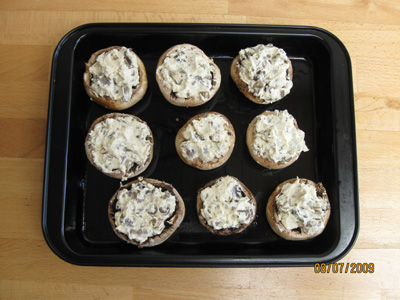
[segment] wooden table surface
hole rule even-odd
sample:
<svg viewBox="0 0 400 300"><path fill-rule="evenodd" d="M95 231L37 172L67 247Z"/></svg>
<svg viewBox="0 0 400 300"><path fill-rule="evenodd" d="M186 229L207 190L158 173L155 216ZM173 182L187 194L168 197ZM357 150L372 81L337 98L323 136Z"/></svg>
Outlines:
<svg viewBox="0 0 400 300"><path fill-rule="evenodd" d="M0 204L0 299L275 299L400 299L400 187L400 2L396 0L316 0L294 1L270 0L116 0L112 1L0 0ZM58 42L68 31L79 25L93 22L170 22L307 25L321 27L335 34L347 47L352 60L356 116L361 230L354 248L339 262L348 263L374 263L374 273L358 274L343 273L315 274L313 267L279 268L156 268L88 267L72 265L58 258L45 243L41 228L42 190L51 57Z"/></svg>

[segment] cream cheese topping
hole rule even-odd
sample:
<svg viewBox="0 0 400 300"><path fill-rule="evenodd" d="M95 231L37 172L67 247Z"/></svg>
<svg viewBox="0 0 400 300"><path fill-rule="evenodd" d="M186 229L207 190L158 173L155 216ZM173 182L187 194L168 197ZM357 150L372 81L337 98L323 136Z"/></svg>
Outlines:
<svg viewBox="0 0 400 300"><path fill-rule="evenodd" d="M95 164L100 167L106 173L116 173L120 172L125 175L123 179L130 173L137 168L142 168L152 153L153 144L152 139L152 134L150 129L146 123L128 115L126 116L118 116L115 118L108 118L96 124L89 134L88 144L91 150Z"/></svg>
<svg viewBox="0 0 400 300"><path fill-rule="evenodd" d="M184 141L179 145L183 157L189 161L194 161L198 159L205 163L209 162L216 158L224 157L228 153L234 138L227 129L229 125L225 118L216 113L209 113L195 120L194 120L183 130L182 134Z"/></svg>
<svg viewBox="0 0 400 300"><path fill-rule="evenodd" d="M115 218L116 230L127 235L130 239L141 243L145 242L148 238L156 236L161 234L165 228L169 218L174 214L177 200L175 196L167 190L164 190L149 183L141 181L133 184L128 188L124 188L118 192L117 197Z"/></svg>
<svg viewBox="0 0 400 300"><path fill-rule="evenodd" d="M312 234L324 227L324 219L330 207L329 201L326 198L318 196L315 186L301 182L298 177L295 182L284 184L281 191L276 197L277 213L279 219L287 230L300 229L303 233Z"/></svg>
<svg viewBox="0 0 400 300"><path fill-rule="evenodd" d="M205 219L208 225L217 230L233 228L232 229L238 228L244 224L250 224L254 217L256 208L249 197L247 197L240 183L234 178L230 176L226 176L221 178L213 185L204 189L200 192L200 196L203 203L203 207L200 212Z"/></svg>
<svg viewBox="0 0 400 300"><path fill-rule="evenodd" d="M280 48L275 47L271 44L265 45L259 44L259 45L240 50L239 55L240 59L238 64L239 70L239 76L242 81L246 83L250 92L255 96L264 100L264 103L271 103L280 100L289 93L293 85L293 84L288 71L290 64L290 62L284 50Z"/></svg>
<svg viewBox="0 0 400 300"><path fill-rule="evenodd" d="M112 49L101 54L97 57L96 61L89 69L91 76L91 82L90 89L99 97L103 97L107 96L115 101L119 100L128 101L132 98L133 91L139 84L140 79L139 76L139 69L137 59L137 57L134 52L123 46L121 49Z"/></svg>
<svg viewBox="0 0 400 300"><path fill-rule="evenodd" d="M251 146L253 153L262 158L265 158L276 163L287 161L289 160L303 151L305 152L309 150L306 145L304 140L305 136L304 132L296 127L294 123L295 121L294 117L285 110L283 111L276 110L269 114L261 114L257 116L254 128L254 139Z"/></svg>
<svg viewBox="0 0 400 300"><path fill-rule="evenodd" d="M157 74L163 79L163 83L165 87L173 92L177 97L184 98L194 97L195 99L199 99L205 102L211 98L210 91L213 86L214 73L216 72L215 67L200 49L196 48L182 47L178 45L171 50L166 56L162 64L157 69Z"/></svg>

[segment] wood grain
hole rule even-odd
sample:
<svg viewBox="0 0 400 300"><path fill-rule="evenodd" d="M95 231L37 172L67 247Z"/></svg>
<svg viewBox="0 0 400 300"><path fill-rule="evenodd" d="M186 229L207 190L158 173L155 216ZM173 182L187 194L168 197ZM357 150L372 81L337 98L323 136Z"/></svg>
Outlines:
<svg viewBox="0 0 400 300"><path fill-rule="evenodd" d="M345 1L347 0L333 1L326 0L324 1L311 0L301 1L285 1L275 0L266 2L262 0L229 0L229 14L240 14L245 11L246 15L253 16L271 17L282 16L289 19L309 19L311 16L317 19L333 21L343 21L352 20L361 23L372 23L399 24L399 10L400 6L399 2L395 0L387 1L379 1L357 0Z"/></svg>
<svg viewBox="0 0 400 300"><path fill-rule="evenodd" d="M274 0L210 0L200 1L132 0L98 1L2 0L0 6L0 254L0 299L276 299L400 299L400 230L400 110L400 87L399 83L400 63L400 2L395 0L304 0L300 1ZM42 196L47 111L51 62L54 49L64 35L77 26L93 22L170 22L307 25L321 27L335 34L346 46L352 60L359 175L360 231L356 245L340 262L346 263L374 263L375 273L359 274L316 274L313 268L129 268L114 267L106 268L76 266L65 262L55 255L46 243L41 230Z"/></svg>

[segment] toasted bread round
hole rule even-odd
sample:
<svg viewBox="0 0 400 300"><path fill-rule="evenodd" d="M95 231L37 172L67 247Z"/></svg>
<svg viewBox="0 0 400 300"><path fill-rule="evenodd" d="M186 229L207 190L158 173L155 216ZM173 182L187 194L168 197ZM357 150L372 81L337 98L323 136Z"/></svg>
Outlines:
<svg viewBox="0 0 400 300"><path fill-rule="evenodd" d="M302 178L293 178L278 185L269 198L266 209L266 215L269 224L275 233L281 237L288 240L305 240L313 238L319 235L324 231L330 216L331 208L326 191L322 183L316 183L310 180ZM308 209L312 211L313 216L309 217L308 224L312 223L309 228L305 225L304 216L300 215L295 207L287 203L285 207L278 204L277 199L282 196L282 190L286 184L296 184L302 184L314 189L321 207L311 207L310 205L304 204L300 209ZM281 218L287 217L288 211L298 222L297 227L289 228L285 227L285 222L281 219L279 215L283 210L287 215ZM295 199L297 195L294 195L290 198ZM316 201L314 200L313 204L315 205ZM303 221L299 219L303 217Z"/></svg>
<svg viewBox="0 0 400 300"><path fill-rule="evenodd" d="M177 230L184 218L185 214L185 206L183 201L177 190L171 184L154 179L141 177L120 187L110 200L108 208L108 214L109 220L114 231L117 236L128 243L136 245L140 248L156 246L164 242Z"/></svg>
<svg viewBox="0 0 400 300"><path fill-rule="evenodd" d="M145 95L148 85L148 81L145 66L139 57L130 49L119 46L114 46L100 50L92 54L89 60L86 64L86 70L83 76L84 86L87 93L92 100L104 107L113 110L123 110L132 106L141 100ZM137 68L133 63L130 58L125 55L123 59L124 63L132 73L137 73L139 76L139 82L134 86L120 86L122 92L119 92L114 95L104 91L99 94L94 87L97 86L104 88L111 85L117 86L122 84L115 79L115 81L103 74L93 74L90 69L97 61L99 56L115 49L121 51L128 51L132 57L136 58ZM121 68L121 67L115 71L118 72ZM94 79L96 80L96 84L94 84ZM115 74L109 74L112 76Z"/></svg>
<svg viewBox="0 0 400 300"><path fill-rule="evenodd" d="M250 100L258 104L269 104L280 100L288 94L292 86L293 73L293 69L291 61L287 57L285 52L281 49L275 47L271 44L265 45L265 48L270 48L279 51L281 54L281 62L275 64L274 57L265 57L265 61L267 65L259 69L247 70L244 61L249 59L249 55L244 53L247 49L254 49L263 48L264 45L258 45L254 47L244 49L239 52L240 54L235 57L231 65L230 73L233 80L240 91ZM282 61L286 66L284 73L279 77L276 76L275 72L280 72L276 64L280 65ZM276 80L276 78L281 78L277 85L269 76L264 76L264 74L269 72L274 74L271 77ZM241 70L246 73L251 73L245 81L241 76ZM261 61L258 65L262 65ZM248 82L252 82L251 86Z"/></svg>
<svg viewBox="0 0 400 300"><path fill-rule="evenodd" d="M235 143L235 132L233 127L229 120L222 114L215 112L206 112L192 117L177 133L175 141L175 147L180 158L187 164L201 170L208 170L217 168L227 162L233 151Z"/></svg>
<svg viewBox="0 0 400 300"><path fill-rule="evenodd" d="M111 177L124 180L138 175L147 169L153 157L153 151L154 141L152 133L146 122L135 116L121 113L109 113L98 118L92 123L85 140L85 148L87 156L92 165L105 174ZM140 153L147 156L139 158L137 154L139 145L144 147ZM127 121L135 125L128 128ZM139 132L134 132L133 128L139 129ZM122 135L124 131L128 135ZM101 130L102 127L106 129Z"/></svg>
<svg viewBox="0 0 400 300"><path fill-rule="evenodd" d="M281 169L287 167L295 162L299 157L302 151L309 151L304 141L304 132L300 130L295 119L286 111L280 111L276 110L274 111L266 111L254 118L249 125L246 134L246 142L250 155L257 163L266 168L271 169ZM263 126L263 132L256 131L257 123L261 116L269 116L274 117L274 115L278 116L283 122L291 122L285 124L285 127L280 130L280 128L274 124L269 124L269 126ZM261 139L264 144L272 148L272 155L269 151L262 154L256 146L257 138ZM290 140L286 139L282 140L276 138L276 133L283 135L287 128L291 130L285 136L286 138L289 133L293 133L290 138L296 137L297 141L293 139L292 144L288 145L284 143L290 143ZM281 147L286 150L285 154L281 154L281 156L277 156ZM274 135L270 133L274 131ZM296 151L293 150L295 147Z"/></svg>
<svg viewBox="0 0 400 300"><path fill-rule="evenodd" d="M200 49L194 45L186 44L179 44L168 49L162 54L158 61L156 72L156 80L159 86L161 92L167 101L174 105L179 106L192 107L201 105L209 101L215 95L219 88L221 83L221 75L219 67ZM196 61L202 60L201 65Z"/></svg>
<svg viewBox="0 0 400 300"><path fill-rule="evenodd" d="M223 176L211 181L199 190L197 194L197 214L200 222L207 230L216 235L220 235L224 236L242 232L253 222L256 216L257 204L255 199L252 193L243 183L233 176ZM219 190L213 194L213 191L207 188L215 188ZM215 213L219 213L218 217L209 217ZM219 210L220 206L224 206L224 210ZM233 214L229 218L229 213Z"/></svg>

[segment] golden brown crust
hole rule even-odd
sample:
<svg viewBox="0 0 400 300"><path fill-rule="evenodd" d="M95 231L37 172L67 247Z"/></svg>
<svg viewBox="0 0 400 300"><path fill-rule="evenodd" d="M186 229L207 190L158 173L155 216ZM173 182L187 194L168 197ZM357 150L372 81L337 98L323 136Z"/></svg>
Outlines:
<svg viewBox="0 0 400 300"><path fill-rule="evenodd" d="M277 213L276 198L281 191L283 186L287 183L291 183L295 182L298 178L294 178L281 183L278 185L269 198L266 209L266 214L268 222L270 226L276 234L283 238L287 240L307 240L313 238L317 236L323 232L326 226L330 216L331 208L330 206L325 216L324 221L324 226L319 230L312 234L308 234L304 232L297 230L287 230L281 222L278 217ZM322 184L323 183L316 183L312 181L307 179L301 178L300 182L313 185L317 191L317 195L324 198L329 201L326 191Z"/></svg>
<svg viewBox="0 0 400 300"><path fill-rule="evenodd" d="M153 147L151 149L149 156L143 166L137 166L135 170L133 170L127 174L121 172L111 173L104 172L102 168L94 162L93 150L89 142L89 135L95 126L97 124L109 118L126 117L131 117L142 123L148 124L146 122L135 116L127 114L119 113L109 113L98 118L94 121L88 131L87 135L85 139L85 148L86 154L91 164L97 169L103 173L113 178L120 179L128 179L133 177L139 175L146 170L150 163L153 157ZM154 147L154 139L151 131L149 127L151 136L150 137L150 141Z"/></svg>
<svg viewBox="0 0 400 300"><path fill-rule="evenodd" d="M274 101L270 102L255 96L252 92L250 92L247 84L240 78L239 73L240 56L238 54L233 60L231 66L230 73L233 80L236 85L240 91L240 92L244 94L246 98L247 98L255 103L260 104L269 104L276 101ZM291 81L293 78L293 68L291 63L289 59L289 67L287 73L289 74Z"/></svg>
<svg viewBox="0 0 400 300"><path fill-rule="evenodd" d="M223 165L230 157L233 151L235 143L235 132L233 126L227 117L221 114L216 112L207 112L195 116L188 120L184 126L179 130L176 136L175 143L176 150L178 154L182 161L189 165L201 170L211 170ZM209 114L213 114L218 115L227 120L228 126L223 127L228 131L228 135L232 137L228 152L224 156L219 158L215 158L209 162L203 162L200 158L193 161L187 160L183 155L180 146L185 140L183 136L183 132L194 120L198 120L204 116Z"/></svg>
<svg viewBox="0 0 400 300"><path fill-rule="evenodd" d="M171 184L161 181L155 179L147 178L138 178L120 187L110 200L108 208L108 217L111 225L116 235L123 240L127 242L138 246L138 248L149 247L155 246L160 244L167 240L177 229L183 221L185 214L185 207L184 202L182 198L178 192ZM120 232L116 229L115 220L114 216L116 211L115 205L117 200L117 196L119 191L130 186L135 183L140 182L138 181L149 183L157 187L167 190L176 197L176 206L174 214L172 215L170 219L166 221L167 226L165 228L163 232L159 235L148 238L145 242L141 243L131 239L125 234Z"/></svg>
<svg viewBox="0 0 400 300"><path fill-rule="evenodd" d="M201 213L201 209L203 208L203 202L201 198L201 191L213 185L220 179L224 177L223 176L209 182L204 186L198 190L197 196L197 200L196 205L197 213L200 223L209 231L214 234L223 236L230 235L244 231L254 220L256 216L256 213L248 224L243 224L237 228L230 228L219 230L214 229L212 226L208 225L206 220ZM245 194L251 201L255 207L256 212L257 204L255 198L251 192L241 181L234 177L230 176L236 180L240 185L243 189Z"/></svg>
<svg viewBox="0 0 400 300"><path fill-rule="evenodd" d="M257 155L253 149L252 145L254 141L255 137L254 130L255 132L255 125L259 116L273 114L273 111L266 111L259 115L258 115L252 120L247 129L246 138L246 142L249 152L251 156L257 163L266 168L275 170L284 168L289 166L295 162L299 158L301 151L294 156L290 159L286 161L275 162L266 158L261 157ZM294 120L294 125L298 130L298 126L296 120Z"/></svg>
<svg viewBox="0 0 400 300"><path fill-rule="evenodd" d="M95 94L90 87L91 83L89 68L96 62L97 57L101 54L109 51L115 49L121 49L121 46L113 46L108 48L102 49L92 54L89 60L85 65L86 69L83 76L84 86L87 93L91 99L100 105L108 109L115 110L123 110L128 108L132 106L141 100L145 94L148 86L148 81L145 67L142 61L136 54L139 71L139 85L134 90L132 95L129 101L118 100L114 100L107 96L100 97Z"/></svg>
<svg viewBox="0 0 400 300"><path fill-rule="evenodd" d="M206 55L202 50L195 46L190 44L179 44L181 45L176 45L170 48L163 53L158 60L157 69L158 70L164 61L165 57L167 56L170 51L177 47L185 48L198 49L204 56L208 60L210 64L214 66L215 70L213 74L213 86L209 92L210 96L209 100L205 101L199 98L191 97L186 98L178 97L169 89L164 85L164 81L157 70L156 73L156 80L159 86L161 92L166 100L172 104L178 106L189 107L193 107L201 105L211 100L218 90L220 86L221 82L221 73L219 67L215 64L213 60Z"/></svg>

